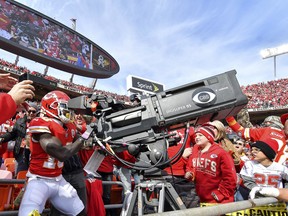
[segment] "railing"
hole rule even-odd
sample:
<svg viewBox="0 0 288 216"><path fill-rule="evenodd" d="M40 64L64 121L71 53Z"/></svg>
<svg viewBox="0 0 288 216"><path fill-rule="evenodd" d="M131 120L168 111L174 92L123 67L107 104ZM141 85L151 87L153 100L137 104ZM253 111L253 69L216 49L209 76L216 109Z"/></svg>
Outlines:
<svg viewBox="0 0 288 216"><path fill-rule="evenodd" d="M0 179L0 184L25 184L25 180L21 179ZM18 210L11 210L7 211L9 210L5 211L0 211L0 216L17 216L18 214ZM105 185L118 185L122 187L123 189L123 183L119 181L102 181L102 184ZM117 209L122 208L123 204L122 203L120 204L114 204L104 205L105 209ZM50 209L44 209L43 212L44 216L47 212L47 215L50 211Z"/></svg>
<svg viewBox="0 0 288 216"><path fill-rule="evenodd" d="M278 202L279 201L275 198L269 197L265 198L261 198L250 200L240 201L231 203L221 204L213 206L200 207L196 208L192 208L184 210L181 210L166 212L161 213L149 214L149 216L176 216L174 215L181 216L201 215L206 216L206 215L213 216L217 216L234 212L242 210L251 208L270 204Z"/></svg>

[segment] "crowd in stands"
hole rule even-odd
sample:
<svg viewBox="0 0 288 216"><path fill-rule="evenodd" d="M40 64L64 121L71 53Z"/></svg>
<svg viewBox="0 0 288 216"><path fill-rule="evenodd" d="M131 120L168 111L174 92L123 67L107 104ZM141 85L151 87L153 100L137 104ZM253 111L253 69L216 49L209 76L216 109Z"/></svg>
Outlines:
<svg viewBox="0 0 288 216"><path fill-rule="evenodd" d="M249 109L267 109L276 108L287 107L288 101L287 88L288 90L288 78L281 79L275 80L255 84L251 84L246 86L241 86L242 91L246 94L250 94L252 97L249 101L247 107ZM16 65L7 61L0 59L0 69L20 75L23 73L30 73L37 76L44 77L44 78L61 84L70 90L83 93L91 93L96 91L97 93L102 94L113 97L114 99L129 102L129 97L125 95L121 95L107 91L103 90L93 89L89 87L78 84L72 83L69 81L59 79L53 76L48 75L44 75L38 72L34 71L30 71L28 68Z"/></svg>
<svg viewBox="0 0 288 216"><path fill-rule="evenodd" d="M48 75L44 75L38 72L34 71L30 71L28 68L16 65L16 64L0 59L0 69L5 71L6 72L14 73L15 74L20 75L24 73L29 73L36 76L42 77L48 80L53 81L59 84L61 84L67 88L72 91L79 92L84 94L87 93L91 93L95 92L101 94L112 97L117 100L126 102L130 102L129 97L125 95L119 95L119 94L103 90L93 89L87 86L82 85L78 84L72 83L71 82L56 78L56 77Z"/></svg>
<svg viewBox="0 0 288 216"><path fill-rule="evenodd" d="M253 109L262 108L262 109L283 107L287 106L288 102L288 96L287 92L288 86L288 78L282 78L284 79L273 80L266 83L262 82L262 83L253 84L245 86L242 86L242 90L245 94L249 95L248 94L252 96L252 97L249 101L247 107L249 109Z"/></svg>

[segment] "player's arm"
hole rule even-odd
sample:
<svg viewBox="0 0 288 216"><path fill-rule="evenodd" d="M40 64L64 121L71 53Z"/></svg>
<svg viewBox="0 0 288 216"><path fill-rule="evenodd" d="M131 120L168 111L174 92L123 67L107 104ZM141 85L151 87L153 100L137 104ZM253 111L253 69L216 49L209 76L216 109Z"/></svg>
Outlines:
<svg viewBox="0 0 288 216"><path fill-rule="evenodd" d="M38 140L41 146L46 153L53 157L62 162L69 158L79 151L83 146L84 140L81 136L76 141L71 144L64 146L62 146L62 144L60 140L56 137L48 133L44 133L42 134L35 134L33 135L33 139Z"/></svg>

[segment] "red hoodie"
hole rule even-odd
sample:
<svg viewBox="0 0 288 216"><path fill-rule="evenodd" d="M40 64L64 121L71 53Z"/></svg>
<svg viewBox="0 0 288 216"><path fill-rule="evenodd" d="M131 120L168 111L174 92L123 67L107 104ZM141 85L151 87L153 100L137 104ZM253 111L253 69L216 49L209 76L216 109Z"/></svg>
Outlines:
<svg viewBox="0 0 288 216"><path fill-rule="evenodd" d="M186 170L191 172L194 178L196 185L196 191L200 199L200 202L211 203L225 203L234 201L234 194L236 187L236 182L237 178L234 164L232 159L228 152L227 152L221 147L214 142L209 149L205 152L201 154L198 144L193 147L193 151L188 160Z"/></svg>

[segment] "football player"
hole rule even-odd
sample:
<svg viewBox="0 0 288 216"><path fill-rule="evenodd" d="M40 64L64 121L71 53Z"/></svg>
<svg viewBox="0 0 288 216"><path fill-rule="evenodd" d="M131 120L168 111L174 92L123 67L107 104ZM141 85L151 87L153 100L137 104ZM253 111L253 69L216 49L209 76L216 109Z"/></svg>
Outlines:
<svg viewBox="0 0 288 216"><path fill-rule="evenodd" d="M49 200L53 206L65 214L70 215L86 215L83 204L78 196L76 191L62 176L62 169L64 161L76 153L82 148L84 141L87 137L76 137L77 129L70 119L71 113L68 109L68 101L70 98L64 93L60 91L51 91L42 98L41 105L41 117L33 119L30 123L29 130L31 133L30 147L31 153L30 166L27 175L28 181L20 207L19 212L19 216L26 216L36 210L41 214L45 206L46 201Z"/></svg>

